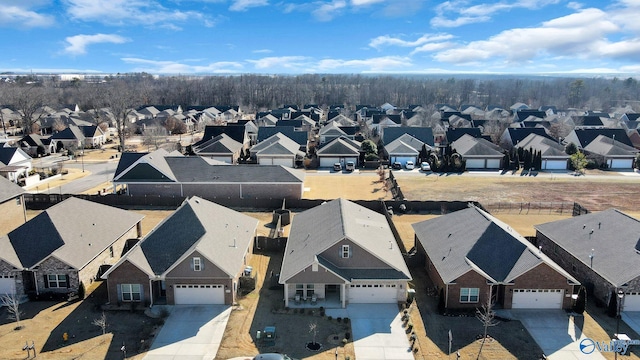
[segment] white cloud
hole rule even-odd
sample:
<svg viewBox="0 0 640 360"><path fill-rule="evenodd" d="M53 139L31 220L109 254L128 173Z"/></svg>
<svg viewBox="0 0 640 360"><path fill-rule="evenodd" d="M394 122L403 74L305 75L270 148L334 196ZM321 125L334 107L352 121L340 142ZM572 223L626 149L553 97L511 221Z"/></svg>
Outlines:
<svg viewBox="0 0 640 360"><path fill-rule="evenodd" d="M431 43L446 40L452 39L454 35L442 33L440 34L424 34L419 38L413 41L409 41L387 35L380 36L375 38L370 41L369 46L378 49L384 46L416 47L427 43Z"/></svg>
<svg viewBox="0 0 640 360"><path fill-rule="evenodd" d="M21 1L19 2L13 2L19 4L4 5L0 4L0 26L11 27L48 27L54 23L54 18L49 15L39 13L31 9L30 6L38 5Z"/></svg>
<svg viewBox="0 0 640 360"><path fill-rule="evenodd" d="M273 51L269 49L256 49L258 50L253 50L252 53L272 53Z"/></svg>
<svg viewBox="0 0 640 360"><path fill-rule="evenodd" d="M384 0L352 0L351 3L354 6L364 6L379 3L386 1Z"/></svg>
<svg viewBox="0 0 640 360"><path fill-rule="evenodd" d="M269 5L268 0L234 0L232 4L229 8L230 11L245 11L250 8L254 7L258 7L265 6Z"/></svg>
<svg viewBox="0 0 640 360"><path fill-rule="evenodd" d="M504 31L486 40L475 41L437 53L433 56L438 61L456 64L473 64L491 60L504 59L508 64L520 63L543 57L564 57L576 59L611 58L618 56L640 56L640 40L633 39L616 42L607 41L607 36L618 32L620 28L612 22L608 14L599 9L583 9L573 14L547 21L535 28L517 28Z"/></svg>
<svg viewBox="0 0 640 360"><path fill-rule="evenodd" d="M342 0L334 0L329 3L323 3L319 5L317 9L313 10L312 13L318 20L323 21L328 21L332 20L335 16L339 15L339 11L347 6L346 2Z"/></svg>
<svg viewBox="0 0 640 360"><path fill-rule="evenodd" d="M411 55L414 55L421 52L433 52L453 47L456 45L452 42L436 42L434 43L428 43L415 48L411 53Z"/></svg>
<svg viewBox="0 0 640 360"><path fill-rule="evenodd" d="M160 61L129 57L120 59L126 63L138 65L131 71L141 72L145 72L157 74L185 74L230 73L239 72L243 67L241 63L235 62L217 62L204 65L193 65L185 64L183 63L190 60L183 61Z"/></svg>
<svg viewBox="0 0 640 360"><path fill-rule="evenodd" d="M202 14L195 11L183 11L175 9L170 9L163 6L158 2L153 0L63 0L67 12L73 20L88 21L94 21L112 25L139 24L145 26L164 26L170 28L179 28L175 23L202 21L205 25L210 26L214 24L214 20L207 18Z"/></svg>
<svg viewBox="0 0 640 360"><path fill-rule="evenodd" d="M255 60L246 60L251 63L254 64L255 68L260 69L274 69L274 68L278 70L282 68L291 69L301 68L301 67L305 66L305 63L310 60L308 57L302 56L283 56L281 57L266 57L261 59Z"/></svg>
<svg viewBox="0 0 640 360"><path fill-rule="evenodd" d="M556 4L561 0L516 0L512 2L502 1L495 3L485 3L477 5L470 5L470 0L451 0L442 3L435 7L436 15L431 21L431 25L435 27L457 27L473 23L485 22L490 21L492 17L495 13L507 11L519 8L531 10L538 9L551 4Z"/></svg>
<svg viewBox="0 0 640 360"><path fill-rule="evenodd" d="M65 41L69 44L65 47L64 52L73 55L78 55L85 54L87 46L94 44L103 43L110 43L119 44L127 42L129 40L121 36L113 34L101 34L87 35L82 34L65 38Z"/></svg>
<svg viewBox="0 0 640 360"><path fill-rule="evenodd" d="M398 68L405 68L413 66L411 59L407 57L391 56L387 56L385 57L380 57L365 59L344 60L342 59L324 59L319 61L314 67L315 71L326 71L337 70L343 72L347 69L357 68L361 71L378 72L389 71Z"/></svg>

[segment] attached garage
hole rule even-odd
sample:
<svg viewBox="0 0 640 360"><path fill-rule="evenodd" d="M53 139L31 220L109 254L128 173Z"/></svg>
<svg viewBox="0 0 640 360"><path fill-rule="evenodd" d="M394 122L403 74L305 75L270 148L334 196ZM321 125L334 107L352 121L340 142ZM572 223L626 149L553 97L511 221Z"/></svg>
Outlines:
<svg viewBox="0 0 640 360"><path fill-rule="evenodd" d="M501 162L501 158L475 158L465 157L466 165L466 169L500 169Z"/></svg>
<svg viewBox="0 0 640 360"><path fill-rule="evenodd" d="M633 167L633 163L634 159L632 158L628 158L624 159L608 159L607 162L608 168L613 169L632 169Z"/></svg>
<svg viewBox="0 0 640 360"><path fill-rule="evenodd" d="M15 292L15 279L13 275L0 275L0 295L7 294L14 294Z"/></svg>
<svg viewBox="0 0 640 360"><path fill-rule="evenodd" d="M623 301L622 307L622 311L627 312L633 312L640 311L640 293L636 292L630 292L625 294Z"/></svg>
<svg viewBox="0 0 640 360"><path fill-rule="evenodd" d="M397 303L397 284L350 284L348 290L348 299L349 303Z"/></svg>
<svg viewBox="0 0 640 360"><path fill-rule="evenodd" d="M358 158L356 157L320 157L320 167L325 168L331 168L336 163L346 164L346 162L352 161L357 164L358 162Z"/></svg>
<svg viewBox="0 0 640 360"><path fill-rule="evenodd" d="M562 309L564 294L564 290L560 289L513 289L512 308L515 309Z"/></svg>
<svg viewBox="0 0 640 360"><path fill-rule="evenodd" d="M294 167L294 161L293 157L285 158L287 157L258 157L257 159L259 164L262 165L280 165L290 167Z"/></svg>
<svg viewBox="0 0 640 360"><path fill-rule="evenodd" d="M174 285L174 301L175 305L185 305L208 304L224 304L224 285L204 284L192 284L186 285Z"/></svg>
<svg viewBox="0 0 640 360"><path fill-rule="evenodd" d="M542 170L567 170L567 165L568 163L566 159L558 160L543 159Z"/></svg>
<svg viewBox="0 0 640 360"><path fill-rule="evenodd" d="M233 164L233 156L211 156L210 158L214 160L231 164ZM203 156L207 156L205 155L200 155Z"/></svg>

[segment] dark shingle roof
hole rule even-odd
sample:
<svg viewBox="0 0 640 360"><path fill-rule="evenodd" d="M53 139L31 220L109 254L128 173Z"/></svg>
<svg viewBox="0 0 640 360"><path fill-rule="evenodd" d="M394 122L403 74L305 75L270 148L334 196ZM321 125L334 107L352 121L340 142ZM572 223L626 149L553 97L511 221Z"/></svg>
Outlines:
<svg viewBox="0 0 640 360"><path fill-rule="evenodd" d="M384 130L383 139L384 144L388 144L390 143L404 134L408 134L428 145L434 147L434 138L432 128L428 127L389 127Z"/></svg>
<svg viewBox="0 0 640 360"><path fill-rule="evenodd" d="M531 134L536 134L553 140L553 138L547 134L544 128L508 128L507 130L509 133L513 145L517 145L521 141Z"/></svg>
<svg viewBox="0 0 640 360"><path fill-rule="evenodd" d="M579 261L591 267L590 257L593 248L593 262L592 269L616 287L620 287L629 281L640 276L640 250L638 246L640 239L640 221L616 209L611 209L600 212L587 214L562 220L536 225L535 229L572 255Z"/></svg>
<svg viewBox="0 0 640 360"><path fill-rule="evenodd" d="M245 142L245 130L244 126L206 126L202 140L194 144L194 146L198 146L218 136L218 135L225 134L234 140L242 144Z"/></svg>
<svg viewBox="0 0 640 360"><path fill-rule="evenodd" d="M9 165L11 160L15 154L18 149L13 147L0 147L0 162L6 165Z"/></svg>
<svg viewBox="0 0 640 360"><path fill-rule="evenodd" d="M148 153L138 153L126 152L121 154L121 157L118 163L114 176L116 179L121 173L132 165L141 158Z"/></svg>
<svg viewBox="0 0 640 360"><path fill-rule="evenodd" d="M300 176L295 176L294 170L285 168L278 165L263 165L259 166L251 165L210 165L203 159L199 157L166 157L165 160L175 175L178 182L236 183L261 183L286 182L299 183L303 181Z"/></svg>
<svg viewBox="0 0 640 360"><path fill-rule="evenodd" d="M621 129L600 128L598 129L576 129L566 138L573 138L573 134L578 139L579 143L578 145L583 148L593 141L594 139L600 135L603 135L607 137L613 139L615 136L615 140L629 146L634 146L629 139L625 130Z"/></svg>
<svg viewBox="0 0 640 360"><path fill-rule="evenodd" d="M296 131L293 126L268 126L266 127L260 127L258 130L258 134L257 141L260 142L278 133L279 132L303 146L306 146L308 141L308 133L305 131Z"/></svg>
<svg viewBox="0 0 640 360"><path fill-rule="evenodd" d="M466 134L470 135L476 138L481 138L481 130L478 128L449 128L446 133L447 141L451 143L457 140L461 137Z"/></svg>

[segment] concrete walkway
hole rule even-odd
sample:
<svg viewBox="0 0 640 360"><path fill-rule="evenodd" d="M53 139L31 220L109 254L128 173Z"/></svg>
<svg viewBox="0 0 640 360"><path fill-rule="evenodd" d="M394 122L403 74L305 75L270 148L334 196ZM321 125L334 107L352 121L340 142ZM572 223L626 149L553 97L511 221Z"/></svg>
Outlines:
<svg viewBox="0 0 640 360"><path fill-rule="evenodd" d="M396 304L349 304L347 309L327 309L325 314L335 317L348 317L351 322L356 359L361 360L414 360L413 356L405 329L402 325L401 315Z"/></svg>
<svg viewBox="0 0 640 360"><path fill-rule="evenodd" d="M547 358L553 360L566 360L579 359L592 360L605 359L603 355L596 350L588 354L583 353L580 348L582 339L588 339L582 332L582 325L580 325L583 320L582 316L570 316L563 310L501 310L510 313L511 317L520 321L543 351ZM605 339L594 339L599 341ZM586 351L593 350L588 348Z"/></svg>
<svg viewBox="0 0 640 360"><path fill-rule="evenodd" d="M165 322L144 359L149 360L192 360L211 359L215 358L221 342L231 310L231 306L223 305L182 305L173 307L170 315Z"/></svg>
<svg viewBox="0 0 640 360"><path fill-rule="evenodd" d="M621 317L621 318L632 330L636 332L636 334L640 334L640 312L622 312ZM633 338L631 334L629 336Z"/></svg>

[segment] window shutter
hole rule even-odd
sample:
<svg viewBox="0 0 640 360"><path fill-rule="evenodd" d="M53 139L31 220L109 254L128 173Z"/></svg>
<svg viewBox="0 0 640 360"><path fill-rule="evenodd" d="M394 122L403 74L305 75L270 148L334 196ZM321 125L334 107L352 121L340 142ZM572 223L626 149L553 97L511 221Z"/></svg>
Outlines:
<svg viewBox="0 0 640 360"><path fill-rule="evenodd" d="M122 284L119 284L116 286L117 290L117 297L119 301L121 301L123 300L122 295Z"/></svg>
<svg viewBox="0 0 640 360"><path fill-rule="evenodd" d="M190 268L193 272L194 268L194 258L192 257L190 261Z"/></svg>
<svg viewBox="0 0 640 360"><path fill-rule="evenodd" d="M200 264L200 268L202 272L203 271L205 267L205 262L204 258L201 258Z"/></svg>
<svg viewBox="0 0 640 360"><path fill-rule="evenodd" d="M44 287L47 288L49 287L48 282L48 277L45 273L45 275L43 275L44 279Z"/></svg>
<svg viewBox="0 0 640 360"><path fill-rule="evenodd" d="M66 288L70 288L70 279L69 275L64 275L66 279Z"/></svg>

